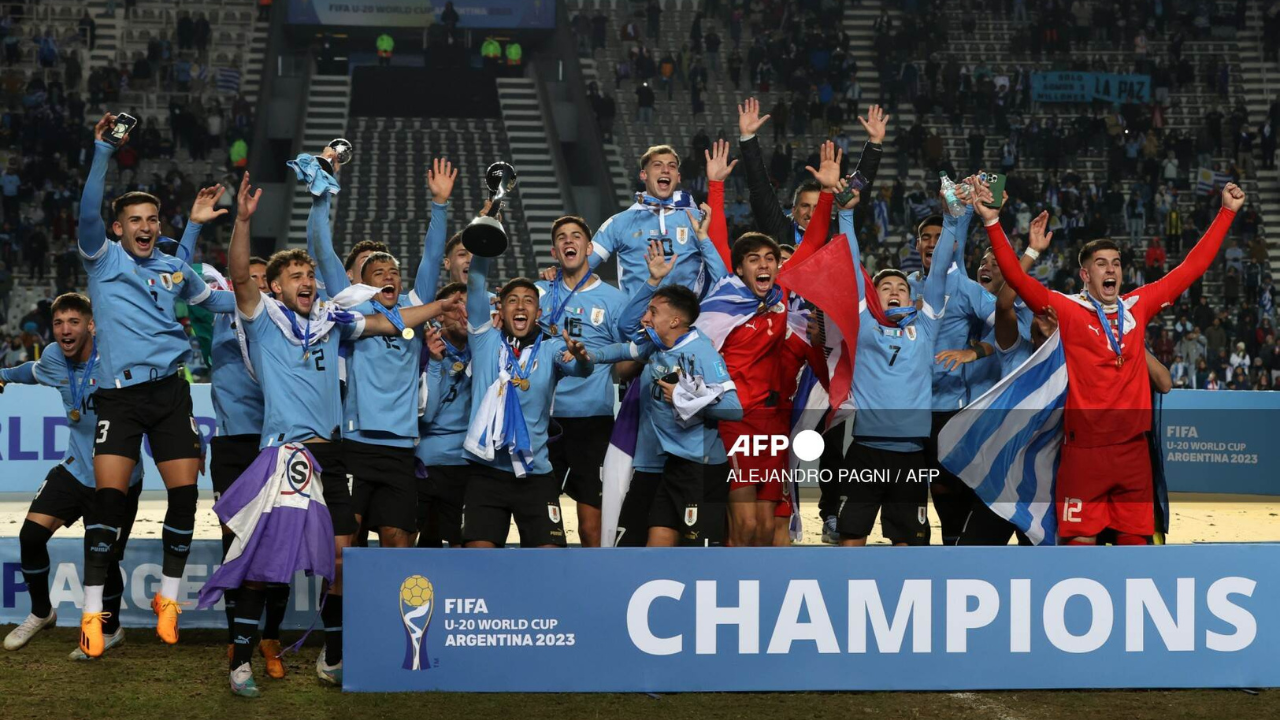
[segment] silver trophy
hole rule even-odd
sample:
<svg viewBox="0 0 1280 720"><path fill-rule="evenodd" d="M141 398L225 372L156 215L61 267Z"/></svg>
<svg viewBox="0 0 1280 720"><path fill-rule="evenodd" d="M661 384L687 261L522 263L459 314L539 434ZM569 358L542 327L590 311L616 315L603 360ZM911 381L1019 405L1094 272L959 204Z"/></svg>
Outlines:
<svg viewBox="0 0 1280 720"><path fill-rule="evenodd" d="M353 159L354 149L351 142L343 138L337 138L330 142L326 147L334 151L334 155L340 167L347 164ZM331 175L335 174L333 163L327 155L316 156L317 161L323 168L327 172Z"/></svg>
<svg viewBox="0 0 1280 720"><path fill-rule="evenodd" d="M485 175L490 194L490 206L487 212L475 218L462 232L462 243L467 250L482 257L496 257L503 254L508 244L507 234L497 216L503 207L503 203L517 185L517 172L511 164L504 162L496 162L489 166Z"/></svg>

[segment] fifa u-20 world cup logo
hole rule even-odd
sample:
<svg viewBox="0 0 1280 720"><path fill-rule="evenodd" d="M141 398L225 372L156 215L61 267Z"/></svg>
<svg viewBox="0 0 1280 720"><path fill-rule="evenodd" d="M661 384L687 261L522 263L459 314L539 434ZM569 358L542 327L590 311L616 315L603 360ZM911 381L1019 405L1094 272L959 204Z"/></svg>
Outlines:
<svg viewBox="0 0 1280 720"><path fill-rule="evenodd" d="M400 612L406 630L407 642L405 658L402 667L407 670L424 670L430 668L430 660L427 653L426 637L434 608L434 591L431 582L422 575L414 575L405 579L402 583L399 596Z"/></svg>

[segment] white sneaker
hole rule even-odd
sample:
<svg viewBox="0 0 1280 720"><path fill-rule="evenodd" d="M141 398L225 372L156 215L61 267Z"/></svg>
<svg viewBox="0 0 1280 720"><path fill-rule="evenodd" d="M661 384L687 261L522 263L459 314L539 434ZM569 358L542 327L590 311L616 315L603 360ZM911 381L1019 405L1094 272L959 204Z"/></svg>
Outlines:
<svg viewBox="0 0 1280 720"><path fill-rule="evenodd" d="M256 698L260 696L260 692L253 678L251 667L249 663L244 663L234 670L230 671L229 678L232 694L242 697Z"/></svg>
<svg viewBox="0 0 1280 720"><path fill-rule="evenodd" d="M323 649L317 660L316 667L317 675L320 680L326 684L342 687L342 662L332 666L327 664L325 650Z"/></svg>
<svg viewBox="0 0 1280 720"><path fill-rule="evenodd" d="M23 648L39 631L54 627L57 619L56 611L51 611L47 618L40 618L30 613L26 619L5 637L4 646L6 650L14 651Z"/></svg>
<svg viewBox="0 0 1280 720"><path fill-rule="evenodd" d="M123 627L119 627L115 633L104 636L104 653L119 645L123 644L125 637L125 631ZM97 659L87 655L77 646L68 656L70 659L78 661L87 661Z"/></svg>

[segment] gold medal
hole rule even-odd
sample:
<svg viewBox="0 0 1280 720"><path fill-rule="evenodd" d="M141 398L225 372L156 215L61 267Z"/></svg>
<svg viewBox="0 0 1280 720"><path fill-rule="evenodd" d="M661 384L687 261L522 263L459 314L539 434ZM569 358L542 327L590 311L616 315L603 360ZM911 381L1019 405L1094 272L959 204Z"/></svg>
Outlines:
<svg viewBox="0 0 1280 720"><path fill-rule="evenodd" d="M184 277L183 272L176 272L172 274L171 279L175 285L181 283Z"/></svg>
<svg viewBox="0 0 1280 720"><path fill-rule="evenodd" d="M406 340L412 340L415 335L414 329L406 327L400 333L402 338Z"/></svg>
<svg viewBox="0 0 1280 720"><path fill-rule="evenodd" d="M457 361L453 363L452 368L454 375L463 371L465 367L465 363L461 361Z"/></svg>
<svg viewBox="0 0 1280 720"><path fill-rule="evenodd" d="M526 378L519 378L515 381L517 385L521 391L527 391L530 386L530 381Z"/></svg>
<svg viewBox="0 0 1280 720"><path fill-rule="evenodd" d="M550 334L557 337L560 333L557 324L554 323L550 325Z"/></svg>
<svg viewBox="0 0 1280 720"><path fill-rule="evenodd" d="M1117 369L1121 369L1124 363L1124 359L1122 355L1117 355L1115 360L1115 364Z"/></svg>
<svg viewBox="0 0 1280 720"><path fill-rule="evenodd" d="M70 420L74 423L78 422L81 418L81 412L77 409L71 409L68 414Z"/></svg>

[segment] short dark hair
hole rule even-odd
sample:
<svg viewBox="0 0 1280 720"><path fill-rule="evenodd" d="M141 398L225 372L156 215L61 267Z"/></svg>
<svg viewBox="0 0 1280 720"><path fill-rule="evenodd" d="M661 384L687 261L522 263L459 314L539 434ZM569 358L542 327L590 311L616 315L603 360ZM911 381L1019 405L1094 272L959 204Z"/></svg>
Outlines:
<svg viewBox="0 0 1280 720"><path fill-rule="evenodd" d="M778 245L779 254L784 252L793 254L796 252L796 248L793 244L783 243Z"/></svg>
<svg viewBox="0 0 1280 720"><path fill-rule="evenodd" d="M1120 251L1119 245L1109 238L1100 238L1088 242L1082 247L1078 255L1078 261L1081 268L1099 251L1106 250Z"/></svg>
<svg viewBox="0 0 1280 720"><path fill-rule="evenodd" d="M689 288L679 285L663 285L653 292L652 300L663 299L679 314L684 317L691 326L697 321L700 313L700 305L697 295Z"/></svg>
<svg viewBox="0 0 1280 720"><path fill-rule="evenodd" d="M781 257L779 245L772 237L759 232L747 232L740 236L734 243L731 250L731 257L732 269L736 271L744 260L746 255L764 248L772 251L776 259L780 261Z"/></svg>
<svg viewBox="0 0 1280 720"><path fill-rule="evenodd" d="M139 204L151 204L155 205L158 212L161 205L160 201L156 196L146 192L138 191L133 191L124 194L116 198L112 202L112 211L114 216L118 219L122 212L128 207Z"/></svg>
<svg viewBox="0 0 1280 720"><path fill-rule="evenodd" d="M466 283L460 282L451 282L438 290L434 300L442 300L459 293L468 293L468 287Z"/></svg>
<svg viewBox="0 0 1280 720"><path fill-rule="evenodd" d="M349 252L344 263L344 269L350 271L355 263L357 257L362 253L368 251L389 253L390 249L386 243L380 241L370 240L361 240L354 245Z"/></svg>
<svg viewBox="0 0 1280 720"><path fill-rule="evenodd" d="M315 263L311 256L303 248L291 248L276 252L268 259L266 274L268 284L274 282L286 267L296 263L310 266L314 268Z"/></svg>
<svg viewBox="0 0 1280 720"><path fill-rule="evenodd" d="M926 227L935 226L943 227L943 219L941 215L935 214L926 217L917 225L916 234L917 240Z"/></svg>
<svg viewBox="0 0 1280 720"><path fill-rule="evenodd" d="M873 279L873 288L877 287L882 281L891 277L896 277L901 279L910 286L909 280L907 276L902 270L894 268L886 268L877 272Z"/></svg>
<svg viewBox="0 0 1280 720"><path fill-rule="evenodd" d="M252 256L249 262L250 266L257 264L262 265L267 265L269 261L259 256Z"/></svg>
<svg viewBox="0 0 1280 720"><path fill-rule="evenodd" d="M53 302L51 306L51 317L56 316L59 312L68 311L78 312L91 319L93 315L90 299L86 295L75 292L61 294Z"/></svg>
<svg viewBox="0 0 1280 720"><path fill-rule="evenodd" d="M798 201L800 194L808 192L822 192L823 186L816 180L811 179L803 182L797 186L793 193L792 202L793 207Z"/></svg>
<svg viewBox="0 0 1280 720"><path fill-rule="evenodd" d="M462 230L450 237L446 244L443 257L448 258L455 247L462 243Z"/></svg>
<svg viewBox="0 0 1280 720"><path fill-rule="evenodd" d="M553 244L558 230L563 226L569 224L576 224L581 227L584 232L590 241L592 231L583 217L567 215L559 218L553 222L550 233Z"/></svg>
<svg viewBox="0 0 1280 720"><path fill-rule="evenodd" d="M365 268L370 266L372 262L387 262L392 264L398 269L400 265L399 261L394 256L387 252L375 251L369 255L359 269L359 275L362 280Z"/></svg>
<svg viewBox="0 0 1280 720"><path fill-rule="evenodd" d="M501 289L499 293L499 301L502 302L514 290L520 288L525 288L533 291L536 295L540 295L538 288L534 281L525 277L516 277L507 282Z"/></svg>

